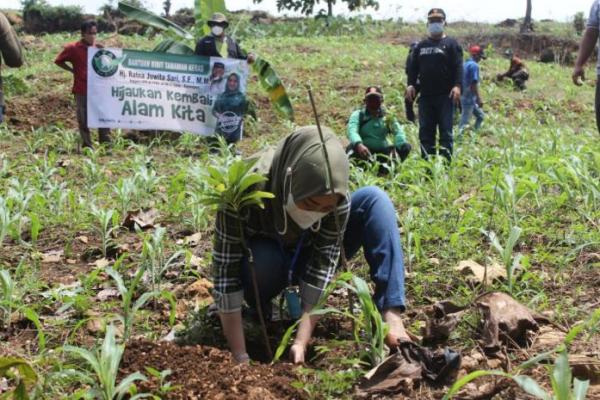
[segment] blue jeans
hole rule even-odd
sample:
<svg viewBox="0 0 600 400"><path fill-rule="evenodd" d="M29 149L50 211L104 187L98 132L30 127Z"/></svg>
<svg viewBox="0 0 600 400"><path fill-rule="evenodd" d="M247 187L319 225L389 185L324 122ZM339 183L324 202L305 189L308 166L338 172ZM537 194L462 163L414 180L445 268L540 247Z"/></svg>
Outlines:
<svg viewBox="0 0 600 400"><path fill-rule="evenodd" d="M392 308L405 309L404 271L403 255L394 206L385 192L373 186L359 189L351 195L351 208L348 225L344 235L343 243L347 259L353 258L362 247L370 270L370 275L375 285L374 301L380 311ZM249 239L249 245L254 258L254 264L263 310L267 309L266 305L287 286L288 274L294 252L284 250L276 240L262 237ZM242 268L242 281L245 299L248 304L255 305L254 290L248 263L244 262ZM311 248L306 246L300 253L294 273L296 280L303 274L310 256Z"/></svg>
<svg viewBox="0 0 600 400"><path fill-rule="evenodd" d="M461 135L465 127L469 122L471 116L475 115L476 120L475 124L473 128L476 132L479 130L482 124L485 115L482 109L475 103L471 104L465 104L463 101L461 118L459 126L459 136Z"/></svg>
<svg viewBox="0 0 600 400"><path fill-rule="evenodd" d="M1 124L4 120L4 118L5 106L0 105L0 122Z"/></svg>
<svg viewBox="0 0 600 400"><path fill-rule="evenodd" d="M454 105L449 95L445 95L428 96L419 98L419 137L421 144L422 158L429 158L429 156L437 154L436 145L436 134L439 127L439 154L443 156L450 161L452 156L453 148L453 125Z"/></svg>

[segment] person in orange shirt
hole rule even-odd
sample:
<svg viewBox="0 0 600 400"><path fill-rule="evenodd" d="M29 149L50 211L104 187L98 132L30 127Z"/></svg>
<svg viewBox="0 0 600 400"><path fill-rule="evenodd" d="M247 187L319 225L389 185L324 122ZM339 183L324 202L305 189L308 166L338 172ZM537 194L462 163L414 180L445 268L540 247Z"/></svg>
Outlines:
<svg viewBox="0 0 600 400"><path fill-rule="evenodd" d="M524 64L520 58L516 56L512 56L510 66L507 72L497 75L497 79L501 82L504 78L508 78L512 79L514 85L520 90L526 90L526 83L529 78L529 74Z"/></svg>

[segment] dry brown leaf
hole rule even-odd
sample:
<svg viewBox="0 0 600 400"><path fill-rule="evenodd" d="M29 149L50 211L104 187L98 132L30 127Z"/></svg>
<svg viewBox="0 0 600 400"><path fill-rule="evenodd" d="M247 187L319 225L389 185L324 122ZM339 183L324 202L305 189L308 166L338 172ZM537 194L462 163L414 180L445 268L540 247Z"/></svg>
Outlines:
<svg viewBox="0 0 600 400"><path fill-rule="evenodd" d="M93 264L94 266L98 268L103 269L109 266L110 263L108 259L104 258L103 258L96 260Z"/></svg>
<svg viewBox="0 0 600 400"><path fill-rule="evenodd" d="M134 211L128 213L123 223L123 226L131 230L135 230L136 225L141 230L151 229L155 227L155 220L159 217L158 210L152 208L150 209L142 209Z"/></svg>
<svg viewBox="0 0 600 400"><path fill-rule="evenodd" d="M573 373L573 376L581 380L589 380L591 385L600 385L600 359L584 355L579 355L575 354L573 355L569 355L569 365L572 369Z"/></svg>
<svg viewBox="0 0 600 400"><path fill-rule="evenodd" d="M530 309L515 300L507 294L499 292L492 292L482 296L477 300L476 304L482 313L483 319L483 330L482 337L484 348L486 352L495 353L500 349L500 340L510 338L510 340L504 340L512 344L525 345L527 339L526 335L528 331L537 331L539 328L533 313Z"/></svg>
<svg viewBox="0 0 600 400"><path fill-rule="evenodd" d="M566 335L564 332L562 332L551 326L542 326L539 331L539 333L535 339L533 345L535 348L540 350L540 352L549 350L555 347L564 342Z"/></svg>
<svg viewBox="0 0 600 400"><path fill-rule="evenodd" d="M193 297L198 300L202 301L211 298L211 290L213 287L212 283L206 279L202 278L196 281L191 284L185 289L185 293L186 297Z"/></svg>
<svg viewBox="0 0 600 400"><path fill-rule="evenodd" d="M120 294L118 290L113 288L102 289L96 296L96 299L100 301L105 301L112 298L118 298Z"/></svg>
<svg viewBox="0 0 600 400"><path fill-rule="evenodd" d="M43 254L42 255L41 263L56 263L60 262L61 257L64 253L63 250L53 250Z"/></svg>
<svg viewBox="0 0 600 400"><path fill-rule="evenodd" d="M190 259L190 266L198 268L202 266L202 258L194 255L192 255Z"/></svg>
<svg viewBox="0 0 600 400"><path fill-rule="evenodd" d="M87 236L82 235L75 238L81 242L81 243L88 244L89 240Z"/></svg>
<svg viewBox="0 0 600 400"><path fill-rule="evenodd" d="M66 263L70 265L75 265L77 262L77 260L71 259L66 259Z"/></svg>
<svg viewBox="0 0 600 400"><path fill-rule="evenodd" d="M454 268L466 277L468 277L477 283L483 283L486 272L486 268L473 260L463 260ZM505 280L507 276L506 269L497 263L493 263L492 265L487 266L487 277L486 284L490 284L496 280Z"/></svg>
<svg viewBox="0 0 600 400"><path fill-rule="evenodd" d="M184 237L184 244L189 245L187 246L193 247L197 246L200 242L202 238L202 234L198 232L192 235Z"/></svg>

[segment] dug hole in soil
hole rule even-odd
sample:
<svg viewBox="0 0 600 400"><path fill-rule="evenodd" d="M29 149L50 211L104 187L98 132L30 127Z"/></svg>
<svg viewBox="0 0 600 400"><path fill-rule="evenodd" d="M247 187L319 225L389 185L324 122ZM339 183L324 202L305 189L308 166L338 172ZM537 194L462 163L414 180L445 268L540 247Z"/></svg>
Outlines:
<svg viewBox="0 0 600 400"><path fill-rule="evenodd" d="M206 346L182 346L169 342L155 342L144 340L134 340L129 343L125 351L120 371L124 376L138 371L148 376L146 366L161 371L169 369L173 371L166 379L175 389L162 397L166 399L196 399L237 400L241 399L258 400L293 399L306 399L304 393L290 384L297 379L291 364L276 364L271 366L255 363L251 365L239 365L233 362L229 352ZM151 392L157 393L160 384L155 377L137 385L138 393Z"/></svg>

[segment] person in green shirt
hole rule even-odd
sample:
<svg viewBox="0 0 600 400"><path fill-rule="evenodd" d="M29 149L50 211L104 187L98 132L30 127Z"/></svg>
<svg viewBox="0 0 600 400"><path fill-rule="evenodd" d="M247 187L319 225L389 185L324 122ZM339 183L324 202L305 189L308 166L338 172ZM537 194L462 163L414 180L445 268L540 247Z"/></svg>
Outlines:
<svg viewBox="0 0 600 400"><path fill-rule="evenodd" d="M350 156L366 161L375 159L383 163L386 157L398 157L403 161L407 158L412 148L407 141L402 128L395 117L391 115L386 115L386 111L383 105L383 94L380 88L374 86L370 86L365 90L364 107L353 112L348 122L347 133L350 144L348 151ZM393 143L387 138L393 134Z"/></svg>

